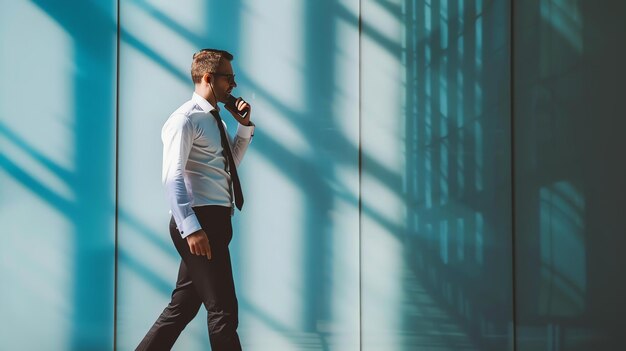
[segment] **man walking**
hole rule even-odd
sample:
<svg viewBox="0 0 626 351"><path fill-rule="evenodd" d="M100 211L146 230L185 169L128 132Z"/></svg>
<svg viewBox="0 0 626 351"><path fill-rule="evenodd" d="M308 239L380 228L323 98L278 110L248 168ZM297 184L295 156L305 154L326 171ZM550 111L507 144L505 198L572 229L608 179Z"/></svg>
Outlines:
<svg viewBox="0 0 626 351"><path fill-rule="evenodd" d="M225 107L239 123L235 137L231 140L219 113L218 102L227 103L232 90L237 86L231 63L233 56L224 50L204 49L193 55L191 75L196 88L192 98L175 111L164 124L161 135L163 143L163 179L172 215L169 229L172 240L181 258L177 281L169 303L135 350L170 350L185 326L194 318L202 304L206 307L209 339L213 351L233 351L242 350L236 329L238 325L238 305L236 297L228 246L232 237L231 217L235 206L241 210L243 203L243 195L236 168L241 161L253 136L255 126L250 120L251 106L240 98L234 105L229 104ZM239 114L246 110L245 118Z"/></svg>

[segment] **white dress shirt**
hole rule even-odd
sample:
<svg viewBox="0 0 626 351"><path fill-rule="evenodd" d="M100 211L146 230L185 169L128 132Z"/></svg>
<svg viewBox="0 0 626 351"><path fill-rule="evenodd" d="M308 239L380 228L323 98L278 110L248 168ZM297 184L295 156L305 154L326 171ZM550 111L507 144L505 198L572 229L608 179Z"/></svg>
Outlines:
<svg viewBox="0 0 626 351"><path fill-rule="evenodd" d="M162 128L163 158L162 181L164 185L172 215L183 238L202 229L192 207L206 205L217 205L234 208L233 202L231 178L227 169L227 162L223 150L219 131L216 120L210 112L215 109L208 101L194 92L192 98L172 113ZM230 144L235 165L239 165L254 134L254 123L249 126L238 125L234 140L226 133Z"/></svg>

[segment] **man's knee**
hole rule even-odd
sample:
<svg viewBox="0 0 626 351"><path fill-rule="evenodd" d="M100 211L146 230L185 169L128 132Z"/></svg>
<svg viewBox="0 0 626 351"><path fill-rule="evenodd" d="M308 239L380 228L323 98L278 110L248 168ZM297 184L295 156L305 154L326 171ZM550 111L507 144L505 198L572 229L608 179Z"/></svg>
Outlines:
<svg viewBox="0 0 626 351"><path fill-rule="evenodd" d="M236 312L229 312L222 310L220 311L209 311L207 316L209 333L212 339L218 340L223 339L230 339L236 332L238 325L238 317Z"/></svg>
<svg viewBox="0 0 626 351"><path fill-rule="evenodd" d="M188 303L184 304L180 303L174 303L170 302L166 308L164 314L168 320L177 322L178 323L182 323L186 325L188 323L196 316L200 308L200 304L192 304Z"/></svg>

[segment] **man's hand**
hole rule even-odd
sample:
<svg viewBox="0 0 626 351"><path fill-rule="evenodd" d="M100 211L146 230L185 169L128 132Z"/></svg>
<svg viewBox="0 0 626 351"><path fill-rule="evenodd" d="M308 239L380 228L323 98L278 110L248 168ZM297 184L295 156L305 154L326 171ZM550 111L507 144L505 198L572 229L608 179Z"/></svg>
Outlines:
<svg viewBox="0 0 626 351"><path fill-rule="evenodd" d="M238 98L235 104L236 108L237 106L238 111L242 111L247 108L248 109L248 113L247 113L245 118L240 116L237 112L225 105L226 108L237 121L241 124L245 126L249 126L250 124L251 110L251 106L241 98Z"/></svg>
<svg viewBox="0 0 626 351"><path fill-rule="evenodd" d="M207 256L207 260L211 260L212 255L210 246L208 238L205 232L201 228L201 230L195 232L186 237L190 250L192 254L197 255Z"/></svg>

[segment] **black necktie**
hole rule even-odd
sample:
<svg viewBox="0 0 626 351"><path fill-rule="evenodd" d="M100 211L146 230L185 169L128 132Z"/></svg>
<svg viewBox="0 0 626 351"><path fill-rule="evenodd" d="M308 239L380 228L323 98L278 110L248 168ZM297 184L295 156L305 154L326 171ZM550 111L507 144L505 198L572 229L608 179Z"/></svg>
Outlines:
<svg viewBox="0 0 626 351"><path fill-rule="evenodd" d="M234 190L235 204L237 208L241 211L244 201L241 187L236 168L230 147L223 124L220 116L217 110L212 110L211 113L215 118L220 132L221 140L222 147L229 166L231 177L233 184Z"/></svg>

